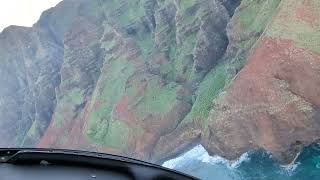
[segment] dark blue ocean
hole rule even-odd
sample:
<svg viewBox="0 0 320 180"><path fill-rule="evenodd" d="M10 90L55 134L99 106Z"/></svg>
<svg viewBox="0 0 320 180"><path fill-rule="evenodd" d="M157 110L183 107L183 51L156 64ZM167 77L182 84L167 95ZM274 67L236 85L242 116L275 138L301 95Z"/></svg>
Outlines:
<svg viewBox="0 0 320 180"><path fill-rule="evenodd" d="M264 151L257 151L245 153L235 162L228 161L218 156L209 156L205 149L200 145L197 146L180 156L164 163L163 166L171 168L194 176L206 180L251 180L320 180L320 144L315 144L306 148L305 148L298 158L295 163L287 166L282 166L274 160L272 159L272 155Z"/></svg>

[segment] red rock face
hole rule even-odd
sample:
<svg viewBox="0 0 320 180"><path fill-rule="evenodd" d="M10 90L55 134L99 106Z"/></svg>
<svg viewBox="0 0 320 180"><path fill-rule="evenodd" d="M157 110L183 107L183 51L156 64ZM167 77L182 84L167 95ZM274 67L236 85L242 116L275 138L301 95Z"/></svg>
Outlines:
<svg viewBox="0 0 320 180"><path fill-rule="evenodd" d="M230 148L237 152L238 155L245 152L251 148L263 148L270 151L277 157L284 159L283 154L288 154L289 151L295 151L299 149L290 149L297 144L306 145L316 140L320 135L320 108L319 104L320 96L320 54L303 49L295 47L293 42L289 40L285 40L269 38L264 38L259 46L250 58L248 64L241 72L228 92L222 100L216 102L215 106L217 111L211 114L211 119L210 132L215 136L208 142L209 146L224 154ZM219 141L225 149L219 150L213 146ZM294 155L289 153L289 157Z"/></svg>
<svg viewBox="0 0 320 180"><path fill-rule="evenodd" d="M263 148L271 152L275 158L284 163L292 161L297 154L303 147L312 143L320 138L320 53L317 51L320 44L314 44L301 36L306 36L302 29L310 29L309 37L317 38L319 26L319 14L317 10L320 7L314 8L317 2L312 0L306 1L297 1L296 5L289 5L292 1L288 0L282 2L282 6L269 28L251 54L246 65L238 75L228 91L214 102L214 109L209 118L209 131L203 139L203 142L210 151L220 154L230 159L235 159L241 154L251 149ZM298 28L286 33L282 30L290 28L293 24Z"/></svg>
<svg viewBox="0 0 320 180"><path fill-rule="evenodd" d="M38 23L32 29L16 27L9 29L0 35L0 85L7 88L0 89L0 126L4 131L0 132L1 139L0 145L4 147L14 144L52 148L62 148L106 152L155 162L159 162L179 154L200 141L212 153L235 159L243 153L253 149L263 148L273 153L275 157L283 162L289 162L305 146L320 138L320 0L242 0L234 14L234 10L239 4L241 0L214 0L182 1L170 0L164 2L155 0L141 1L126 0L121 3L111 1L69 0L44 14ZM74 7L74 3L80 3L79 9ZM224 89L227 93L221 94ZM28 43L32 45L30 50Z"/></svg>
<svg viewBox="0 0 320 180"><path fill-rule="evenodd" d="M54 125L53 121L52 120L46 132L39 142L38 147L47 147L58 148L56 147L63 148L68 148L71 144L73 148L83 146L84 148L88 146L89 143L84 141L83 135L82 134L84 122L85 118L78 118L77 120L73 121L69 120L65 120L61 126L64 128L59 128ZM68 134L72 134L74 135L67 139L63 139L63 135L67 132ZM58 140L60 136L60 141L56 141Z"/></svg>

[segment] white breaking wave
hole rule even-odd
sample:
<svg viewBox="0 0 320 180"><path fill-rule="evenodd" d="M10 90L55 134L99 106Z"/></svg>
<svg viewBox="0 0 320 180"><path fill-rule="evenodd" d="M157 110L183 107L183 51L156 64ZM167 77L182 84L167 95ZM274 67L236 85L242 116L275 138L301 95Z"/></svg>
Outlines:
<svg viewBox="0 0 320 180"><path fill-rule="evenodd" d="M241 164L241 163L250 161L250 158L248 153L245 153L241 155L239 159L231 164L230 165L231 168L236 168L240 166Z"/></svg>
<svg viewBox="0 0 320 180"><path fill-rule="evenodd" d="M297 169L300 164L301 163L297 162L289 165L283 166L281 166L285 173L286 173L290 176L294 174L295 170Z"/></svg>
<svg viewBox="0 0 320 180"><path fill-rule="evenodd" d="M196 146L187 152L183 154L176 158L169 160L165 162L164 162L162 166L173 169L177 167L179 165L184 164L191 160L191 161L197 159L201 158L207 154L208 154L204 148L200 145L199 145L197 146Z"/></svg>
<svg viewBox="0 0 320 180"><path fill-rule="evenodd" d="M233 162L229 161L222 157L216 155L212 156L209 155L202 145L198 145L193 148L192 149L176 158L164 162L162 166L169 168L174 169L180 166L188 164L195 160L198 160L202 162L214 165L219 164L225 164L227 167L232 168L236 168L243 162L249 161L250 159L248 153L244 153L237 161Z"/></svg>

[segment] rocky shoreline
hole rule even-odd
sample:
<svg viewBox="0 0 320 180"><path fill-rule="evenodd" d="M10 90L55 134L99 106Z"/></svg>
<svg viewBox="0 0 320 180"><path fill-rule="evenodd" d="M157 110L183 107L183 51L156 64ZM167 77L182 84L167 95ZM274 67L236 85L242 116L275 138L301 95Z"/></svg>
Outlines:
<svg viewBox="0 0 320 180"><path fill-rule="evenodd" d="M291 162L300 151L320 138L320 13L318 0L189 0L122 0L118 2L95 0L65 0L55 7L44 12L38 22L31 28L12 26L5 29L0 35L0 125L1 147L34 147L78 149L112 153L154 162L162 162L184 152L197 143L201 143L210 154L217 154L231 160L236 159L242 154L252 149L264 149L272 153L277 160L283 164Z"/></svg>

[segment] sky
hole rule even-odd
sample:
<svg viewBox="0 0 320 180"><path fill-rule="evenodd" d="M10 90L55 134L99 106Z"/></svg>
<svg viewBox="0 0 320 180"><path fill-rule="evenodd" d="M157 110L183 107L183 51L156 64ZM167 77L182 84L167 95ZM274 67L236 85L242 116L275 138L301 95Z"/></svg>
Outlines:
<svg viewBox="0 0 320 180"><path fill-rule="evenodd" d="M28 26L29 27L33 25L39 18L42 12L47 9L54 6L63 0L0 0L0 33L6 27L10 25Z"/></svg>

